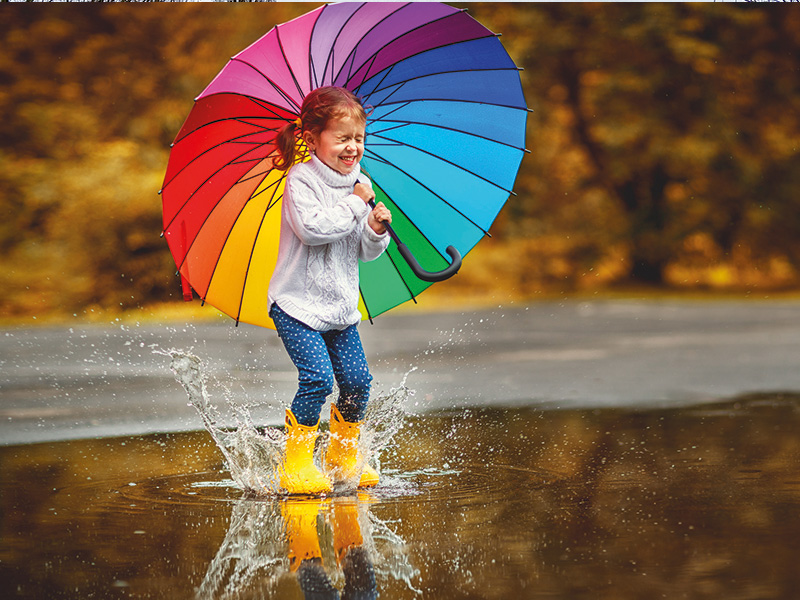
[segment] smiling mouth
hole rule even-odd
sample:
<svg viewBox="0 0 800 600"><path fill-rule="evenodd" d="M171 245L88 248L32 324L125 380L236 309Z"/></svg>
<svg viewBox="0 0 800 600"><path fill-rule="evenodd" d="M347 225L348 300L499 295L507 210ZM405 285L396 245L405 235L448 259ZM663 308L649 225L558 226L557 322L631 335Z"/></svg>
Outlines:
<svg viewBox="0 0 800 600"><path fill-rule="evenodd" d="M349 165L353 165L356 161L357 156L344 156L339 158L346 164Z"/></svg>

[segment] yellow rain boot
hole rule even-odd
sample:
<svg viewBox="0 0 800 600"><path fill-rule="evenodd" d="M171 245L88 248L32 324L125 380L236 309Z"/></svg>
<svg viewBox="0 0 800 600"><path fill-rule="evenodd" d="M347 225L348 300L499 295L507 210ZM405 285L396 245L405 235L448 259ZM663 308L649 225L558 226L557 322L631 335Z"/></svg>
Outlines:
<svg viewBox="0 0 800 600"><path fill-rule="evenodd" d="M358 508L355 502L346 502L334 502L333 509L334 548L338 564L340 565L346 553L350 548L363 546L363 539L360 526L358 519Z"/></svg>
<svg viewBox="0 0 800 600"><path fill-rule="evenodd" d="M332 491L331 481L313 464L313 457L314 445L317 437L318 425L312 426L304 426L298 423L291 410L286 409L286 418L287 438L284 461L280 469L280 485L290 494L318 494Z"/></svg>
<svg viewBox="0 0 800 600"><path fill-rule="evenodd" d="M341 598L378 598L375 571L370 556L365 546L359 522L358 503L354 500L333 503L333 524L334 534L333 538L335 555L344 575L344 587L341 594Z"/></svg>
<svg viewBox="0 0 800 600"><path fill-rule="evenodd" d="M353 480L357 475L357 469L362 468L358 487L368 487L377 485L379 478L377 471L369 465L359 451L358 446L361 426L362 422L346 422L336 406L332 404L330 422L330 440L326 455L326 468L334 482Z"/></svg>
<svg viewBox="0 0 800 600"><path fill-rule="evenodd" d="M307 499L302 500L290 499L282 503L281 510L289 546L290 572L297 571L303 560L321 559L321 552L317 530L317 517L321 504L321 500Z"/></svg>

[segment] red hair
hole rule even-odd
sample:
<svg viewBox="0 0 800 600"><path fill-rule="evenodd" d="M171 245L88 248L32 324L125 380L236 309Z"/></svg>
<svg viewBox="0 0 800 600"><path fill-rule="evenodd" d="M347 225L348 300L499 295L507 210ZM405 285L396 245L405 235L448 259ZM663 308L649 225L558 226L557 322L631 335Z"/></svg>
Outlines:
<svg viewBox="0 0 800 600"><path fill-rule="evenodd" d="M288 123L280 129L275 139L278 155L274 160L274 165L277 169L286 170L294 163L298 152L297 133L310 132L316 136L320 135L331 119L351 117L356 120L366 123L367 113L358 97L345 88L329 86L315 89L305 97L300 111L299 126L297 120Z"/></svg>

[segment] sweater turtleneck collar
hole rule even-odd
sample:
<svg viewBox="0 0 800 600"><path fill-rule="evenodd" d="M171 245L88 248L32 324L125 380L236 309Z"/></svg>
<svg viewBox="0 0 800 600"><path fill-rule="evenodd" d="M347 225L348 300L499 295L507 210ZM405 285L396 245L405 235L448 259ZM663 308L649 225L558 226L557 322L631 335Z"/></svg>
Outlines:
<svg viewBox="0 0 800 600"><path fill-rule="evenodd" d="M309 162L315 174L325 183L332 187L343 188L352 188L358 180L361 171L360 164L356 164L355 168L348 174L343 174L333 169L321 161L316 155L312 154Z"/></svg>

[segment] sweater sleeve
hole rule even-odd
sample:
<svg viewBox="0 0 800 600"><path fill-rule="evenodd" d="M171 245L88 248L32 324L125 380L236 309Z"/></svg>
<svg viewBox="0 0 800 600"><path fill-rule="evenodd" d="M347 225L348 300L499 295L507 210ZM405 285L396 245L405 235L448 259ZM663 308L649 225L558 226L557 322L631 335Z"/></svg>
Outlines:
<svg viewBox="0 0 800 600"><path fill-rule="evenodd" d="M375 233L365 220L362 234L359 259L365 262L369 262L377 259L385 251L389 244L391 239L388 233L379 234Z"/></svg>
<svg viewBox="0 0 800 600"><path fill-rule="evenodd" d="M359 257L360 261L369 262L375 260L386 250L391 240L387 231L382 234L378 234L372 230L368 223L368 218L362 218L363 227L360 246ZM372 181L362 173L359 177L359 182L372 187ZM367 217L370 210L372 209L368 209Z"/></svg>
<svg viewBox="0 0 800 600"><path fill-rule="evenodd" d="M343 239L355 229L369 212L369 207L357 196L351 193L332 207L326 207L319 201L313 188L300 177L288 177L285 196L287 222L299 239L308 246L317 246L331 243Z"/></svg>

